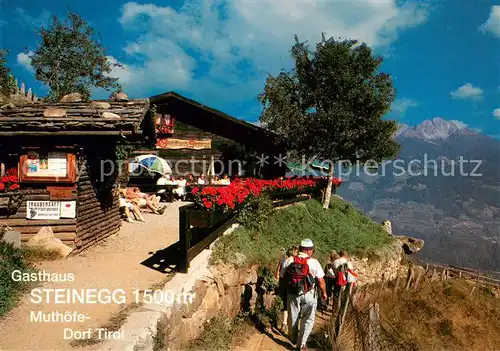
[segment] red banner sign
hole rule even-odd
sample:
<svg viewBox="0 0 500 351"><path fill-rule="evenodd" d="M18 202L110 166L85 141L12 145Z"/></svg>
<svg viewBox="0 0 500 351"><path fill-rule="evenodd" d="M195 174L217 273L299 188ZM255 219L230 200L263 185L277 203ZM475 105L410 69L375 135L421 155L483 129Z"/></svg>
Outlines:
<svg viewBox="0 0 500 351"><path fill-rule="evenodd" d="M204 149L211 149L211 139L202 140L190 139L192 140L183 139L167 138L157 139L156 149L193 149L197 150Z"/></svg>

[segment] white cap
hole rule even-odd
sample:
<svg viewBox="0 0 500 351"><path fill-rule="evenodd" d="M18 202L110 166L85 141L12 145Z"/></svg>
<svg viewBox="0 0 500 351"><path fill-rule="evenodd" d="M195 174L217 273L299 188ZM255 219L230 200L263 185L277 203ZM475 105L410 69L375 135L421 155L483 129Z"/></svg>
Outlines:
<svg viewBox="0 0 500 351"><path fill-rule="evenodd" d="M305 239L301 241L300 246L302 248L313 248L314 246L314 245L311 239Z"/></svg>

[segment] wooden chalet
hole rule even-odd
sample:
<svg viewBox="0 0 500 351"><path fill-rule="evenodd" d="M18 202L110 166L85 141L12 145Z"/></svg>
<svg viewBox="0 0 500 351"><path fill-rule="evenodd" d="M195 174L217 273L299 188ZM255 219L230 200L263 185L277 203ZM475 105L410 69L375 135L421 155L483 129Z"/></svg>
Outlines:
<svg viewBox="0 0 500 351"><path fill-rule="evenodd" d="M0 166L4 182L0 190L0 223L20 232L22 241L27 241L43 226L50 226L57 237L78 252L118 231L121 225L117 187L120 170L116 149L120 143L128 138L141 138L143 126L148 124L149 99L130 100L122 95L122 101L115 100L61 103L45 103L37 102L18 107L9 104L0 109ZM14 171L19 180L18 186L13 186L8 177Z"/></svg>
<svg viewBox="0 0 500 351"><path fill-rule="evenodd" d="M215 174L227 173L231 176L247 176L267 178L273 178L284 175L287 169L284 164L280 165L274 164L275 160L273 156L278 156L285 153L284 148L276 144L274 136L258 126L206 106L173 92L169 92L149 98L156 111L155 127L156 137L156 149L159 156L171 162L173 173L183 175L193 172L198 174L207 173L212 157L215 162ZM269 157L266 165L259 164L257 156L263 154ZM236 169L238 164L234 160L242 160L241 169Z"/></svg>

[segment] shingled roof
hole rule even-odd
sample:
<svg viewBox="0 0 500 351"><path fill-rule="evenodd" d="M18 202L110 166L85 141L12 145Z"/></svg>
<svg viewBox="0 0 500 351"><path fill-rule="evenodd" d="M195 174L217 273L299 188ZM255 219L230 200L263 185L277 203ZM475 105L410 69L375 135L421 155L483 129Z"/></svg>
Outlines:
<svg viewBox="0 0 500 351"><path fill-rule="evenodd" d="M0 109L0 136L33 135L126 135L140 133L140 126L149 108L149 99L139 99L126 101L97 100L86 102L56 103L35 103L19 107L10 105Z"/></svg>

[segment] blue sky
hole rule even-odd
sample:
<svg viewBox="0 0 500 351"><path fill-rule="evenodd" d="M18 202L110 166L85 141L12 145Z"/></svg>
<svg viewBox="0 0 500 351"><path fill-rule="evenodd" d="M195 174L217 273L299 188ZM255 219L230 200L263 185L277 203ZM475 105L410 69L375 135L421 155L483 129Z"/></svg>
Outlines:
<svg viewBox="0 0 500 351"><path fill-rule="evenodd" d="M318 41L322 32L336 37L353 38L366 42L385 58L382 69L393 76L398 98L389 117L411 125L436 117L460 121L472 128L500 138L500 1L474 0L452 1L333 1L196 1L158 1L122 2L118 1L0 0L0 47L10 49L9 64L17 78L39 95L45 95L46 89L34 79L29 63L29 51L35 48L38 41L35 29L49 23L50 14L65 16L68 7L83 16L99 33L110 60L122 63L125 67L114 72L131 98L145 97L172 90L237 117L250 121L258 120L260 109L256 96L261 92L267 74L277 74L281 68L290 68L289 50L295 34L311 43ZM93 98L105 98L109 94L96 91Z"/></svg>

